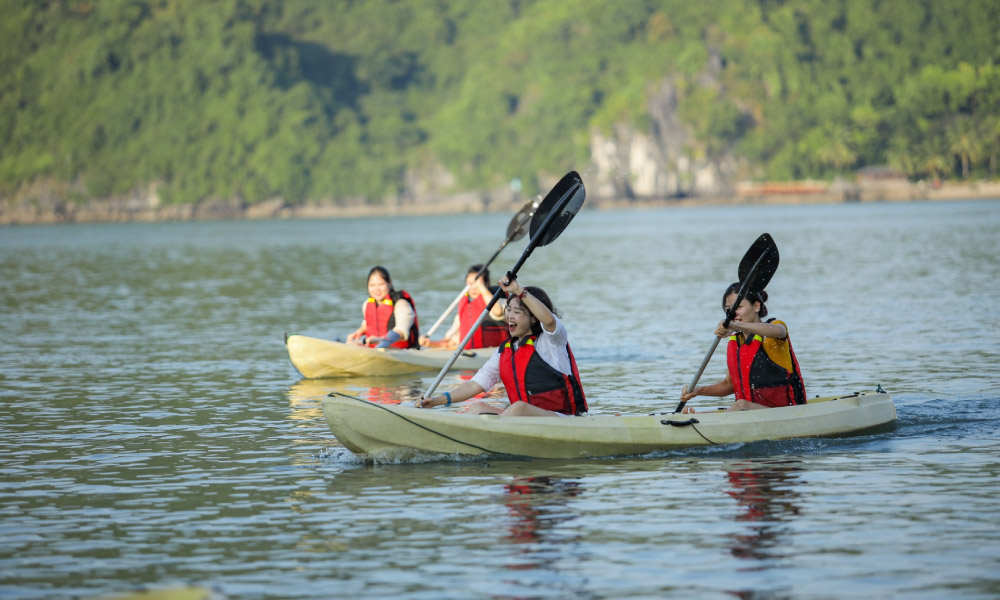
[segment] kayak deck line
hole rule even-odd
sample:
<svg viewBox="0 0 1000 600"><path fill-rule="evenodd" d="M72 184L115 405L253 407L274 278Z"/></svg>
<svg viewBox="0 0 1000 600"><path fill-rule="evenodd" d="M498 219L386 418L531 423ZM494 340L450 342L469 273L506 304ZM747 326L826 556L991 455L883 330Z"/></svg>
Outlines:
<svg viewBox="0 0 1000 600"><path fill-rule="evenodd" d="M703 435L695 426L701 422L696 418L693 417L684 421L676 421L668 419L661 420L661 424L677 427L685 427L689 426L700 435L711 445L719 445ZM817 397L807 403L817 404L821 402L827 402L837 400L844 400L850 398L862 396L862 392L854 392L856 393L835 397ZM713 411L702 411L705 412L727 412L725 408L720 408ZM877 387L877 393L885 393L879 384ZM880 425L875 425L872 427L877 427ZM660 413L664 415L669 413Z"/></svg>
<svg viewBox="0 0 1000 600"><path fill-rule="evenodd" d="M707 442L711 445L719 445L705 436L705 435L694 426L700 422L697 418L691 418L685 421L675 421L667 419L660 420L660 423L664 425L668 425L676 427L685 427L690 426L695 431Z"/></svg>
<svg viewBox="0 0 1000 600"><path fill-rule="evenodd" d="M380 403L370 403L366 400L338 392L331 392L328 396L336 396L353 399L359 402L368 403L378 407L403 420L434 434L439 435L449 440L481 451L490 454L497 454L489 450L480 446L459 440L438 431L436 431L422 424L416 422Z"/></svg>
<svg viewBox="0 0 1000 600"><path fill-rule="evenodd" d="M322 409L329 426L340 443L358 455L371 455L426 452L440 454L480 454L551 458L566 458L634 455L656 451L769 440L852 435L895 422L896 412L889 393L864 392L814 399L806 404L773 409L731 412L714 411L680 415L600 415L509 418L403 406L374 404L361 399L334 393L323 401Z"/></svg>

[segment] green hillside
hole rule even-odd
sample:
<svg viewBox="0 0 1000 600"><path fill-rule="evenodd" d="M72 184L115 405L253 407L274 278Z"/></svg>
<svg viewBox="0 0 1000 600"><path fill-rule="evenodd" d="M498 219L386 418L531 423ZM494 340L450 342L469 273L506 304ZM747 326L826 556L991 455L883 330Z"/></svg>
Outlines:
<svg viewBox="0 0 1000 600"><path fill-rule="evenodd" d="M381 0L0 0L0 196L12 198L32 182L59 182L83 197L112 197L156 183L163 200L179 203L236 198L251 204L279 196L292 203L323 200L381 202L413 188L413 178L446 171L453 191L496 188L519 176L528 194L538 190L538 178L589 163L592 133L627 126L657 137L650 115L650 96L665 83L677 91L677 114L691 135L683 151L695 160L736 156L746 176L776 179L829 178L869 165L890 164L913 177L996 178L1000 165L1000 4L995 1L849 0L754 1L704 0L451 0L403 1Z"/></svg>

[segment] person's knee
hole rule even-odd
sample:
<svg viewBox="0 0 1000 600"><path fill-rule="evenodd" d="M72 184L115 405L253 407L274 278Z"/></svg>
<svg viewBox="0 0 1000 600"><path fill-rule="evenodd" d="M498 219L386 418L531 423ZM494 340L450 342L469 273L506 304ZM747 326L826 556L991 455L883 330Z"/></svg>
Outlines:
<svg viewBox="0 0 1000 600"><path fill-rule="evenodd" d="M471 414L498 414L500 411L494 406L477 400L472 403L465 410L466 413Z"/></svg>
<svg viewBox="0 0 1000 600"><path fill-rule="evenodd" d="M530 413L530 404L522 401L513 404L504 411L504 414L508 416L524 416Z"/></svg>

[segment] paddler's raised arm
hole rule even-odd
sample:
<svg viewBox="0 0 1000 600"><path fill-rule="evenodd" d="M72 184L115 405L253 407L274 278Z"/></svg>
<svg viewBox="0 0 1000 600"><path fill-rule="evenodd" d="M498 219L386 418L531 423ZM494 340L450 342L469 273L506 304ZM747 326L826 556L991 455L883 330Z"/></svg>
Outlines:
<svg viewBox="0 0 1000 600"><path fill-rule="evenodd" d="M545 331L551 333L555 331L557 324L555 316L543 302L535 297L523 287L517 280L509 281L506 275L498 283L503 291L511 297L517 297L530 312L540 323Z"/></svg>

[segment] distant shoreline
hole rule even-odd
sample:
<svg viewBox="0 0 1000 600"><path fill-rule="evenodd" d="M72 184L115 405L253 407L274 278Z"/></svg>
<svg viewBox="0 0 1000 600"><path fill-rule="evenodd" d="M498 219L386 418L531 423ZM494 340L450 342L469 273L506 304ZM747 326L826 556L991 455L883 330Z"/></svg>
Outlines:
<svg viewBox="0 0 1000 600"><path fill-rule="evenodd" d="M436 201L391 202L383 205L319 203L302 205L289 205L279 199L248 205L235 201L207 201L189 205L160 205L155 196L133 196L111 200L69 201L48 195L27 200L0 202L0 225L19 225L232 220L335 218L354 218L388 216L411 216L516 211L526 199L509 197L494 199L486 195L464 194ZM1000 199L1000 181L978 182L942 182L938 187L902 182L878 182L835 187L827 186L813 190L805 186L788 185L786 193L756 193L753 188L740 189L729 195L674 198L649 198L629 199L591 198L588 207L598 210L741 205L872 203L989 199Z"/></svg>

